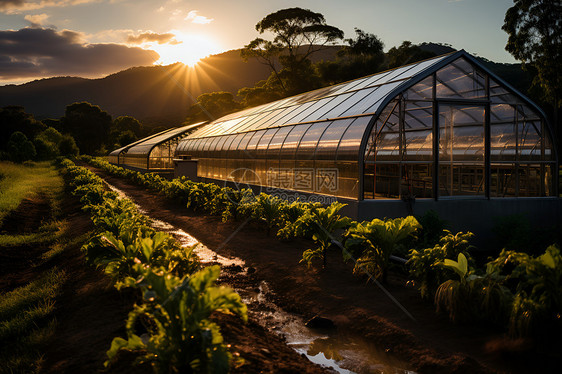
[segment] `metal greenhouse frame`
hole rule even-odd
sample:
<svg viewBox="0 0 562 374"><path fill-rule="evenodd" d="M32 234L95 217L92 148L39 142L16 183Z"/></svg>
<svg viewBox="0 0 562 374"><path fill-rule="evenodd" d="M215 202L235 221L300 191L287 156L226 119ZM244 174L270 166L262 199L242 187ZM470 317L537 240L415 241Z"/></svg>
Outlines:
<svg viewBox="0 0 562 374"><path fill-rule="evenodd" d="M550 126L540 108L487 69L476 59L464 51L459 51L333 86L294 96L228 115L201 127L179 142L174 156L197 163L197 176L202 179L246 184L288 191L300 191L308 194L325 195L357 201L427 199L435 201L460 198L483 199L502 197L527 197L558 196L557 154Z"/></svg>

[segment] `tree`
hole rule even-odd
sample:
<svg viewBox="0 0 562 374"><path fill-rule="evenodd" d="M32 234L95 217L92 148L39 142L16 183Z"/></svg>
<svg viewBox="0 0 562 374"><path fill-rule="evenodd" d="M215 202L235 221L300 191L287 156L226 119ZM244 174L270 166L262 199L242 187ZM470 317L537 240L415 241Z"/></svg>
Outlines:
<svg viewBox="0 0 562 374"><path fill-rule="evenodd" d="M25 135L27 139L32 139L46 128L44 124L34 118L32 114L26 113L24 108L20 106L7 106L0 109L0 149L4 149L6 147L8 140L13 133L17 131L21 132Z"/></svg>
<svg viewBox="0 0 562 374"><path fill-rule="evenodd" d="M60 155L68 157L73 157L78 155L79 153L79 149L76 144L74 138L68 134L64 135L58 146Z"/></svg>
<svg viewBox="0 0 562 374"><path fill-rule="evenodd" d="M364 31L355 27L356 39L345 39L345 43L349 44L338 51L338 59L335 61L321 61L315 65L325 84L331 85L372 74L382 70L382 66L385 60L385 55L383 49L385 44L375 35Z"/></svg>
<svg viewBox="0 0 562 374"><path fill-rule="evenodd" d="M59 155L59 144L63 137L57 130L51 127L49 127L34 138L33 142L37 153L37 158L40 160L44 160L53 159Z"/></svg>
<svg viewBox="0 0 562 374"><path fill-rule="evenodd" d="M239 110L241 107L240 103L236 102L232 93L221 91L219 92L205 93L197 97L197 103L190 107L186 121L191 123L196 122L212 120L219 118L225 115Z"/></svg>
<svg viewBox="0 0 562 374"><path fill-rule="evenodd" d="M273 42L258 37L243 48L241 54L244 59L254 57L269 66L281 89L287 94L295 94L311 88L306 86L309 81L313 71L310 60L311 55L323 49L328 45L343 38L344 32L336 27L327 25L323 15L307 9L297 8L288 8L269 14L256 24L256 30L261 34L269 32L274 35Z"/></svg>
<svg viewBox="0 0 562 374"><path fill-rule="evenodd" d="M505 49L517 59L523 62L523 66L531 65L536 68L537 74L532 84L541 88L545 98L554 108L554 117L556 126L558 118L557 113L562 104L562 85L560 72L562 68L562 2L558 0L514 0L514 5L507 10L502 28L509 36Z"/></svg>
<svg viewBox="0 0 562 374"><path fill-rule="evenodd" d="M114 120L112 124L111 133L115 133L117 136L121 133L127 131L131 131L137 137L141 137L142 128L142 124L138 120L131 116L119 116Z"/></svg>
<svg viewBox="0 0 562 374"><path fill-rule="evenodd" d="M63 128L64 132L69 133L75 140L79 148L86 154L92 154L101 149L107 141L112 123L111 115L104 111L98 106L85 102L81 102L72 104L66 107L65 115L62 119Z"/></svg>
<svg viewBox="0 0 562 374"><path fill-rule="evenodd" d="M380 56L384 54L383 50L384 44L375 34L367 33L362 30L358 28L354 28L356 35L356 39L349 38L344 41L349 44L343 47L338 53L338 55L343 56L362 56L366 57L376 55Z"/></svg>
<svg viewBox="0 0 562 374"><path fill-rule="evenodd" d="M388 68L393 68L427 59L435 56L436 54L432 52L426 51L422 49L418 46L413 44L409 41L403 41L399 47L394 47L389 50L387 54L388 60Z"/></svg>
<svg viewBox="0 0 562 374"><path fill-rule="evenodd" d="M36 151L34 146L32 142L28 140L25 134L19 131L15 131L17 132L12 133L9 139L7 146L8 153L11 160L17 163L20 163L27 160L32 160L36 155Z"/></svg>

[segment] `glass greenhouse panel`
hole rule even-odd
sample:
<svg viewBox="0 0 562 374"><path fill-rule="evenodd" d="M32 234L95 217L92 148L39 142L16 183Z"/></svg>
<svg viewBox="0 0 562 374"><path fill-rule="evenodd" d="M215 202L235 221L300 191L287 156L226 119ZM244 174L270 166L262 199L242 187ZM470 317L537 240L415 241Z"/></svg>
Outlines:
<svg viewBox="0 0 562 374"><path fill-rule="evenodd" d="M358 86L364 82L373 77L364 77L366 78L362 78L358 79L335 86L336 88L333 93L334 95L338 95L353 91ZM381 79L380 78L380 74L376 74L375 76L379 77L378 79Z"/></svg>
<svg viewBox="0 0 562 374"><path fill-rule="evenodd" d="M317 117L313 115L323 107L336 98L334 97L328 97L319 100L305 110L293 117L289 121L289 123L295 123L306 122L307 117L311 116L313 119Z"/></svg>
<svg viewBox="0 0 562 374"><path fill-rule="evenodd" d="M340 106L343 102L345 102L354 95L354 91L350 93L346 93L338 96L335 96L333 100L329 102L329 104L315 112L310 115L303 120L303 122L313 121L325 119L326 120L338 115L343 111ZM335 108L340 108L339 110ZM347 107L347 105L343 104L344 105Z"/></svg>
<svg viewBox="0 0 562 374"><path fill-rule="evenodd" d="M299 144L301 139L311 125L309 124L302 125L298 125L293 127L291 132L287 136L280 150L280 159L294 159L296 150Z"/></svg>
<svg viewBox="0 0 562 374"><path fill-rule="evenodd" d="M543 196L545 195L541 193L542 174L540 165L526 164L520 164L517 170L519 175L518 176L519 181L518 196L524 197Z"/></svg>
<svg viewBox="0 0 562 374"><path fill-rule="evenodd" d="M517 157L516 154L516 127L515 123L501 124L494 124L492 123L490 127L490 157L492 162L497 161L510 161L515 162Z"/></svg>
<svg viewBox="0 0 562 374"><path fill-rule="evenodd" d="M252 133L255 134L251 137L246 147L245 153L243 158L251 159L255 159L256 157L256 150L257 146L260 141L260 140L267 130L260 130Z"/></svg>
<svg viewBox="0 0 562 374"><path fill-rule="evenodd" d="M335 160L338 146L343 135L354 119L350 118L346 119L333 121L325 131L317 145L315 157L316 160Z"/></svg>
<svg viewBox="0 0 562 374"><path fill-rule="evenodd" d="M311 125L300 141L298 148L296 152L296 158L300 160L304 160L313 159L313 158L318 142L329 124L329 122L322 122L318 123Z"/></svg>
<svg viewBox="0 0 562 374"><path fill-rule="evenodd" d="M440 162L473 161L484 161L484 115L485 111L484 107L451 106L447 105L441 105L439 111L439 127L440 131L439 144L440 153L439 158Z"/></svg>
<svg viewBox="0 0 562 374"><path fill-rule="evenodd" d="M486 98L486 84L484 75L478 71L468 62L464 58L460 58L438 71L436 77L436 96L442 98L477 99Z"/></svg>
<svg viewBox="0 0 562 374"><path fill-rule="evenodd" d="M244 135L241 139L237 147L237 151L235 155L235 158L243 159L247 157L245 156L246 152L246 149L249 142L254 135L256 133L252 132L249 132L244 134Z"/></svg>
<svg viewBox="0 0 562 374"><path fill-rule="evenodd" d="M515 114L516 116L515 106L505 103L498 104L492 104L490 107L490 123L497 123L508 122L515 123Z"/></svg>
<svg viewBox="0 0 562 374"><path fill-rule="evenodd" d="M344 160L357 161L359 156L359 151L363 138L365 135L365 131L368 124L372 117L365 116L367 117L357 117L349 126L342 137L337 150L337 161Z"/></svg>
<svg viewBox="0 0 562 374"><path fill-rule="evenodd" d="M433 103L424 101L409 101L405 103L406 106L404 112L404 127L406 131L414 129L433 129Z"/></svg>
<svg viewBox="0 0 562 374"><path fill-rule="evenodd" d="M283 112L283 115L272 119L272 123L271 123L270 127L285 126L283 125L295 124L296 122L291 120L296 116L300 114L305 111L312 106L318 102L315 101L312 101L301 104L303 105L297 105L290 107L286 112Z"/></svg>
<svg viewBox="0 0 562 374"><path fill-rule="evenodd" d="M372 95L361 101L358 106L353 108L349 111L344 113L342 116L365 113L375 113L378 109L383 99L402 82L395 82L382 86Z"/></svg>
<svg viewBox="0 0 562 374"><path fill-rule="evenodd" d="M484 164L463 164L439 163L439 196L484 196L485 192Z"/></svg>
<svg viewBox="0 0 562 374"><path fill-rule="evenodd" d="M433 163L417 164L419 163L411 164L402 164L401 183L401 196L406 196L410 197L415 196L415 198L429 198L433 197Z"/></svg>
<svg viewBox="0 0 562 374"><path fill-rule="evenodd" d="M518 148L517 146L518 154L518 159L522 161L537 161L541 160L541 141L540 128L541 124L537 121L523 121L518 123Z"/></svg>
<svg viewBox="0 0 562 374"><path fill-rule="evenodd" d="M413 65L412 68L405 71L401 74L396 76L394 79L403 79L407 77L412 77L417 74L429 67L437 63L443 59L448 56L441 56L437 58L433 58L423 61L419 62Z"/></svg>
<svg viewBox="0 0 562 374"><path fill-rule="evenodd" d="M339 171L338 180L338 190L337 195L339 196L353 198L358 198L359 194L359 170L357 162L347 161L344 162L341 161L337 162L338 173Z"/></svg>
<svg viewBox="0 0 562 374"><path fill-rule="evenodd" d="M429 76L409 89L404 93L404 98L407 100L433 100L433 76Z"/></svg>
<svg viewBox="0 0 562 374"><path fill-rule="evenodd" d="M402 160L407 161L420 161L425 160L429 161L433 160L433 130L422 130L420 131L408 131L404 133L404 147Z"/></svg>
<svg viewBox="0 0 562 374"><path fill-rule="evenodd" d="M358 107L357 112L360 114L361 109L365 104L364 100L369 100L368 96L372 95L380 87L376 87L372 88L369 88L354 92L352 96L347 100L340 104L334 107L327 113L322 117L327 118L347 117L346 113L361 103L363 103L363 106Z"/></svg>
<svg viewBox="0 0 562 374"><path fill-rule="evenodd" d="M440 196L485 195L484 174L484 107L452 105L441 105L439 109L439 127L440 131L439 144L439 186Z"/></svg>
<svg viewBox="0 0 562 374"><path fill-rule="evenodd" d="M386 198L394 199L399 198L400 188L400 168L399 164L375 164L371 166L373 177L373 185L374 197L375 199Z"/></svg>
<svg viewBox="0 0 562 374"><path fill-rule="evenodd" d="M517 192L516 188L517 180L516 165L507 163L505 164L491 164L490 186L490 197L517 197Z"/></svg>
<svg viewBox="0 0 562 374"><path fill-rule="evenodd" d="M284 127L278 129L278 130L273 137L270 142L267 151L267 159L279 159L279 152L288 134L293 128L292 126L288 126Z"/></svg>
<svg viewBox="0 0 562 374"><path fill-rule="evenodd" d="M367 78L367 79L352 87L353 91L370 87L383 85L389 82L391 80L387 78L393 76L393 71L391 70L379 73Z"/></svg>
<svg viewBox="0 0 562 374"><path fill-rule="evenodd" d="M275 135L279 130L280 129L276 128L275 129L271 129L267 130L261 138L256 148L256 157L261 158L267 158L268 153L267 151L270 143Z"/></svg>

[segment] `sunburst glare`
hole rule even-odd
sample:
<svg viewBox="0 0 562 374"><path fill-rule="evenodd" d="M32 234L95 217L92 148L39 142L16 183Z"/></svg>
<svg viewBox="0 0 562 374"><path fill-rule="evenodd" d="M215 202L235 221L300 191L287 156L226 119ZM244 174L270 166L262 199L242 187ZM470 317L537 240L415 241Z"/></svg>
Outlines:
<svg viewBox="0 0 562 374"><path fill-rule="evenodd" d="M220 46L213 40L206 36L198 34L188 34L180 32L174 30L175 38L179 43L173 44L155 44L150 46L149 48L155 51L160 55L160 59L155 63L158 64L166 65L180 62L189 66L193 66L197 64L199 60L211 54L220 52Z"/></svg>

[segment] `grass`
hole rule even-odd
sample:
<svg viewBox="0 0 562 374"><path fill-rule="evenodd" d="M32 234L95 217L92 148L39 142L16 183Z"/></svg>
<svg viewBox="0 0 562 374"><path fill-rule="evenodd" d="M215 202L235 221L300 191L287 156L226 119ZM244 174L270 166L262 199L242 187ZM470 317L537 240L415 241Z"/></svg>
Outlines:
<svg viewBox="0 0 562 374"><path fill-rule="evenodd" d="M55 334L57 324L54 314L57 299L62 291L62 287L68 277L65 272L52 265L41 273L38 267L36 279L26 285L7 292L0 292L0 356L0 373L27 373L36 371L41 365L43 348ZM0 161L0 224L10 211L17 208L23 199L39 194L46 196L51 207L52 217L45 217L45 221L36 232L21 234L8 234L0 235L0 249L16 246L27 245L45 249L35 262L45 264L61 253L71 245L84 240L85 236L73 237L71 224L60 217L64 186L63 181L56 168L47 162L20 165Z"/></svg>
<svg viewBox="0 0 562 374"><path fill-rule="evenodd" d="M0 372L13 373L22 372L28 372L41 358L39 351L41 346L45 344L54 333L56 326L56 322L53 316L56 298L60 295L61 288L67 277L64 271L60 271L55 266L37 280L7 293L0 293L0 344L3 348L0 352L0 362L4 363L0 369Z"/></svg>
<svg viewBox="0 0 562 374"><path fill-rule="evenodd" d="M49 162L27 163L25 165L2 161L0 164L0 196L0 225L7 214L11 211L17 208L23 199L29 197L39 194L45 194L51 203L51 207L56 217L60 212L59 202L63 192L64 184L55 167Z"/></svg>

